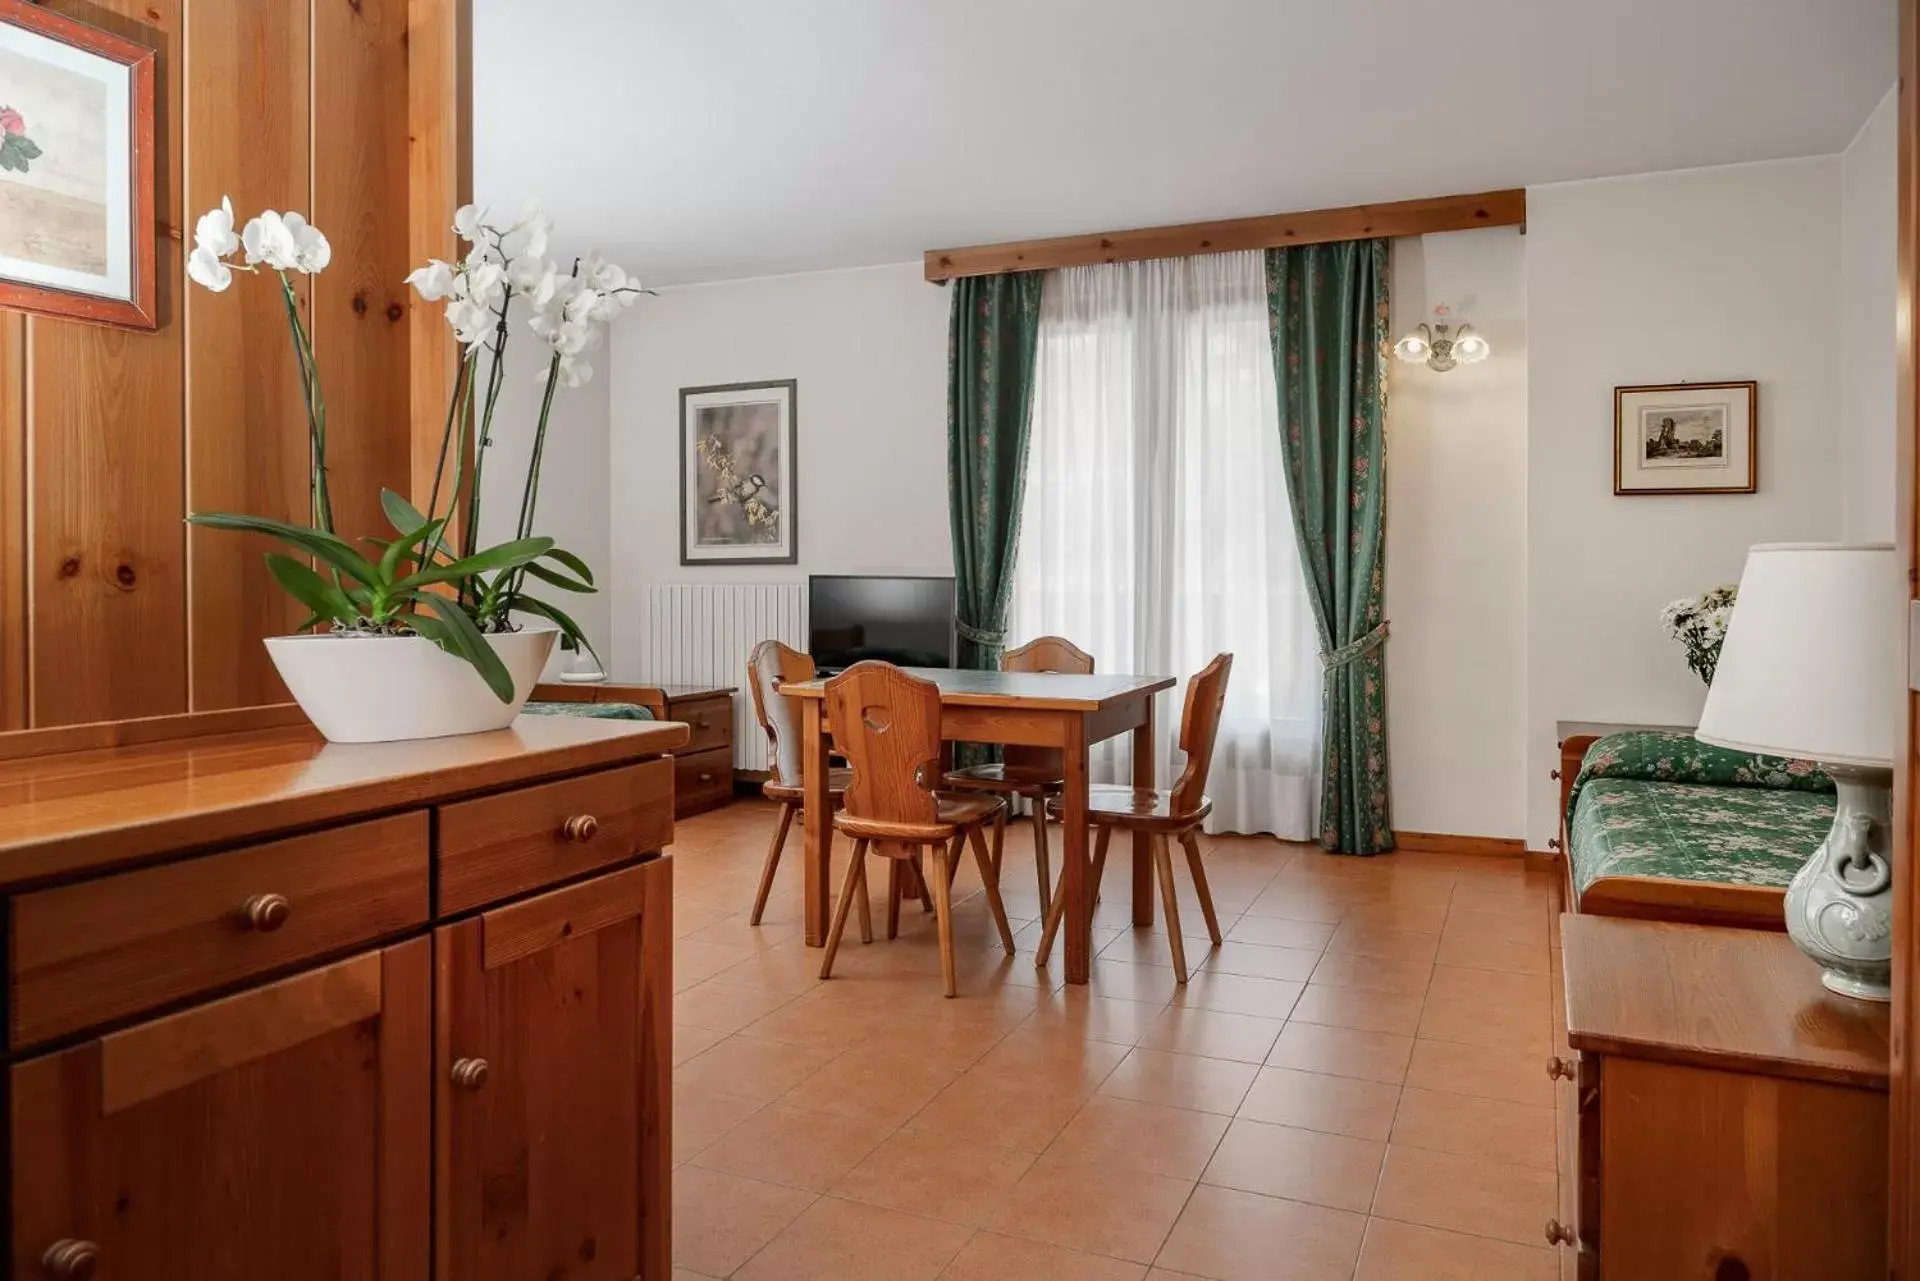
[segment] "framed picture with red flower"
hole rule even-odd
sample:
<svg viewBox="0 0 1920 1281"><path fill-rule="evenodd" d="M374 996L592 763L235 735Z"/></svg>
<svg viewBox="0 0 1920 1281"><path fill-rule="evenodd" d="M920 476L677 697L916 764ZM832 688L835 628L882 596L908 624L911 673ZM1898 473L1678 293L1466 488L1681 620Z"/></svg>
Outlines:
<svg viewBox="0 0 1920 1281"><path fill-rule="evenodd" d="M0 308L146 330L157 329L154 196L156 53L150 46L21 0L0 0Z"/></svg>

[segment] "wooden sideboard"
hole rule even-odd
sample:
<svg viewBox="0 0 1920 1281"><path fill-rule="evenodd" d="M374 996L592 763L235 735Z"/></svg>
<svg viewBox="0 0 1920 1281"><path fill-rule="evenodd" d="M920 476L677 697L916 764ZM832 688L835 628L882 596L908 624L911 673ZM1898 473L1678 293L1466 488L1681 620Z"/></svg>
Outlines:
<svg viewBox="0 0 1920 1281"><path fill-rule="evenodd" d="M585 702L632 702L648 708L657 718L687 724L690 736L685 746L676 751L676 817L684 817L717 808L733 801L735 688L700 685L605 682L590 684L540 684L533 696L548 701Z"/></svg>
<svg viewBox="0 0 1920 1281"><path fill-rule="evenodd" d="M289 706L0 735L0 884L7 934L5 1111L11 1275L17 1281L335 1281L349 1277L394 1281L629 1281L670 1277L671 859L674 751L688 739L684 725L529 717L498 733L394 744L328 745Z"/></svg>
<svg viewBox="0 0 1920 1281"><path fill-rule="evenodd" d="M1613 1281L1882 1281L1886 1278L1889 1008L1833 995L1820 986L1818 968L1780 933L1568 914L1558 918L1564 974L1565 1049L1547 1067L1562 1083L1562 1212L1547 1228L1548 1241L1563 1246L1562 1276Z"/></svg>

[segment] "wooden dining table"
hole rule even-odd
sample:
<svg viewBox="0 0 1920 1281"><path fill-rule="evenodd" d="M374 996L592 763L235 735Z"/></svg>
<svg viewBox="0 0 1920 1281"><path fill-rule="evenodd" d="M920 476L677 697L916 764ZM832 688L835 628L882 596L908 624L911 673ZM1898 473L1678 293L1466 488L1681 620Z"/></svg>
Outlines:
<svg viewBox="0 0 1920 1281"><path fill-rule="evenodd" d="M1091 971L1091 900L1088 842L1089 747L1124 733L1132 733L1132 785L1141 788L1155 787L1154 696L1178 684L1174 677L1000 672L907 668L911 674L934 683L941 693L941 736L948 741L1040 746L1059 749L1064 757L1062 804L1064 854L1058 880L1068 905L1065 921L1065 980L1085 984ZM808 946L824 946L829 928L832 821L827 789L830 741L825 714L825 680L783 684L779 692L803 702L801 744L804 796L805 936ZM1146 834L1136 833L1133 840L1132 913L1135 926L1151 926L1154 912L1152 863Z"/></svg>

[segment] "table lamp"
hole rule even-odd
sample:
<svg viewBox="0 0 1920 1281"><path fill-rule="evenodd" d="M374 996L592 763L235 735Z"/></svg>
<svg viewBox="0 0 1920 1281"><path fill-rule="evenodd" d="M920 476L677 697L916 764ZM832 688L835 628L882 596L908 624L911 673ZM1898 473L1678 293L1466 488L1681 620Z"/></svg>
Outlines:
<svg viewBox="0 0 1920 1281"><path fill-rule="evenodd" d="M1793 941L1822 967L1825 987L1847 996L1876 1001L1891 1000L1892 900L1891 772L1899 735L1899 712L1904 693L1904 575L1891 545L1776 544L1751 547L1737 599L1696 737L1725 748L1817 761L1838 787L1835 819L1824 841L1793 879L1785 897L1786 928Z"/></svg>

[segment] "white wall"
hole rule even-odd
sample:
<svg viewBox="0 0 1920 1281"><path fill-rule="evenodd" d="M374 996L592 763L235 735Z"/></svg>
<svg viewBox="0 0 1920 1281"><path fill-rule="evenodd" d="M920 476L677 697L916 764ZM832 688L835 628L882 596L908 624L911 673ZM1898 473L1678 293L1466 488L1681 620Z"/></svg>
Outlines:
<svg viewBox="0 0 1920 1281"><path fill-rule="evenodd" d="M1540 849L1556 833L1555 722L1572 720L1689 724L1696 721L1705 690L1656 626L1662 603L1738 577L1748 545L1764 541L1833 539L1841 534L1843 505L1835 422L1840 389L1840 157L1828 157L1529 188L1528 196L1528 845ZM1746 496L1615 497L1612 493L1612 390L1616 385L1746 378L1759 382L1759 493Z"/></svg>
<svg viewBox="0 0 1920 1281"><path fill-rule="evenodd" d="M809 573L951 573L947 504L946 371L949 292L924 281L919 262L867 269L804 274L673 289L640 301L613 329L610 365L612 583L615 675L636 680L648 675L638 640L635 593L650 582L802 582ZM796 378L798 565L789 566L681 566L678 560L679 389L687 386Z"/></svg>
<svg viewBox="0 0 1920 1281"><path fill-rule="evenodd" d="M1843 533L1851 541L1890 541L1894 538L1897 369L1896 317L1897 309L1898 87L1890 89L1841 158L1840 332L1841 346L1840 428L1842 445Z"/></svg>
<svg viewBox="0 0 1920 1281"><path fill-rule="evenodd" d="M1518 838L1525 834L1527 403L1526 237L1509 228L1396 240L1392 252L1392 333L1404 334L1444 302L1491 342L1494 354L1482 363L1443 373L1394 361L1389 374L1386 614L1390 621L1388 718L1394 825L1401 830Z"/></svg>

